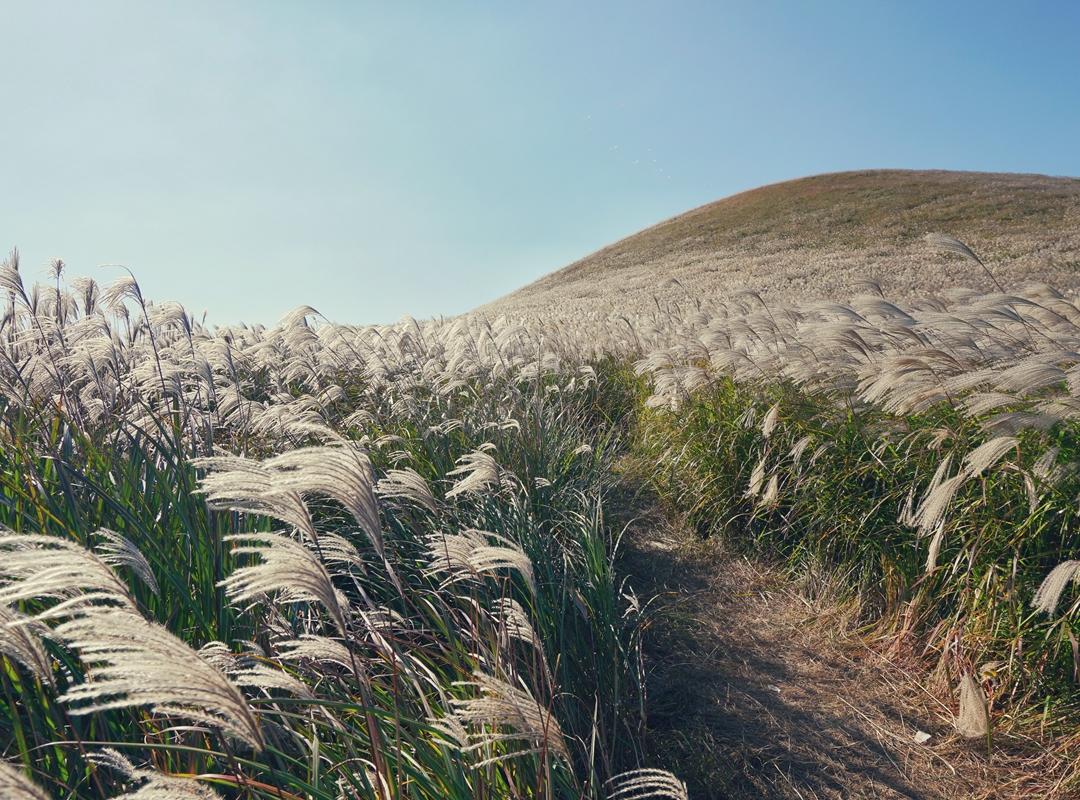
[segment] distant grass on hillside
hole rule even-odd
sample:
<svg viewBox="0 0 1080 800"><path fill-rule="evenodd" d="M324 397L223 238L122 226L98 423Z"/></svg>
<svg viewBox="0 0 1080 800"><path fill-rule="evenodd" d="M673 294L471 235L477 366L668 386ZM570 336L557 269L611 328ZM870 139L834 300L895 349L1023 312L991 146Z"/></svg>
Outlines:
<svg viewBox="0 0 1080 800"><path fill-rule="evenodd" d="M774 300L820 298L838 299L857 291L861 280L877 280L891 297L912 297L953 286L980 286L980 276L961 263L947 263L928 254L920 241L929 230L948 230L996 261L1001 278L1007 285L1044 280L1065 291L1080 285L1080 179L1025 175L931 171L878 170L822 175L761 187L694 209L632 235L543 278L480 310L486 313L541 313L567 316L642 313L655 306L706 301L746 289L757 290Z"/></svg>

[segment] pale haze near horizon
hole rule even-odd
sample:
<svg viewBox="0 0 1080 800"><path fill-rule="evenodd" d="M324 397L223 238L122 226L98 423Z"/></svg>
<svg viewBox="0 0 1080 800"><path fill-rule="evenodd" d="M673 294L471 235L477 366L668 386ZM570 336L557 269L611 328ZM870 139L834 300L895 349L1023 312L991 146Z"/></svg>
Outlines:
<svg viewBox="0 0 1080 800"><path fill-rule="evenodd" d="M1080 174L1080 12L1075 4L763 3L454 4L54 2L0 4L5 43L0 97L8 118L0 129L0 247L20 247L24 277L41 279L51 258L64 258L71 275L85 274L107 283L128 266L154 300L176 300L213 322L274 322L291 308L307 302L334 321L359 323L460 313L488 302L627 234L697 205L758 185L826 171L895 167Z"/></svg>

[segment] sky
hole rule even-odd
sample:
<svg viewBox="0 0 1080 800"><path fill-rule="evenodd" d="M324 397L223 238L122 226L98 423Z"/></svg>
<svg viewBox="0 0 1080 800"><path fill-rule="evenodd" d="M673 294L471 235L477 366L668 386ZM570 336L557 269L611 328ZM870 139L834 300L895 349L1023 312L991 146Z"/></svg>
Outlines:
<svg viewBox="0 0 1080 800"><path fill-rule="evenodd" d="M755 186L828 171L895 167L1080 174L1080 4L1072 2L739 2L295 2L1 1L0 248L19 247L24 278L44 279L51 259L64 258L70 276L88 275L105 284L131 268L148 298L178 301L213 323L273 322L304 302L335 322L364 323L457 314L502 296L623 236L703 203Z"/></svg>

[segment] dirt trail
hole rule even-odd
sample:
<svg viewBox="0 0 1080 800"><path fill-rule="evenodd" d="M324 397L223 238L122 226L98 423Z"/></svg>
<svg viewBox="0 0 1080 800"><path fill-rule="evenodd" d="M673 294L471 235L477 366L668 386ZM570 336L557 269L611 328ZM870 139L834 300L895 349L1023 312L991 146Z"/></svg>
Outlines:
<svg viewBox="0 0 1080 800"><path fill-rule="evenodd" d="M670 769L689 783L692 798L1002 798L1047 796L1048 772L1034 768L1039 758L1026 743L995 742L995 754L988 759L982 742L973 743L957 737L950 723L950 709L913 680L914 671L903 672L852 635L843 605L827 599L814 602L776 570L724 552L719 546L695 542L692 536L654 515L634 521L628 530L622 564L640 597L653 597L653 621L646 634L649 739L653 764Z"/></svg>

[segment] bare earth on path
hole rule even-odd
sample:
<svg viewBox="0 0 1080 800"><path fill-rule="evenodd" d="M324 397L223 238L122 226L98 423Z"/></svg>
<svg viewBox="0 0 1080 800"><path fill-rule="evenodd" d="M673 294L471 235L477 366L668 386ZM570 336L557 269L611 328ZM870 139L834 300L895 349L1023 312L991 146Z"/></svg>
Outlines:
<svg viewBox="0 0 1080 800"><path fill-rule="evenodd" d="M916 670L904 670L884 658L851 632L850 608L823 593L817 601L778 570L725 552L719 543L702 542L653 511L628 525L621 564L639 597L651 600L652 620L646 632L648 735L652 763L673 771L689 783L691 798L992 798L1067 796L1053 787L1064 765L1046 763L1038 747L1020 737L999 735L989 758L984 743L960 739L950 723L955 709L923 688Z"/></svg>

